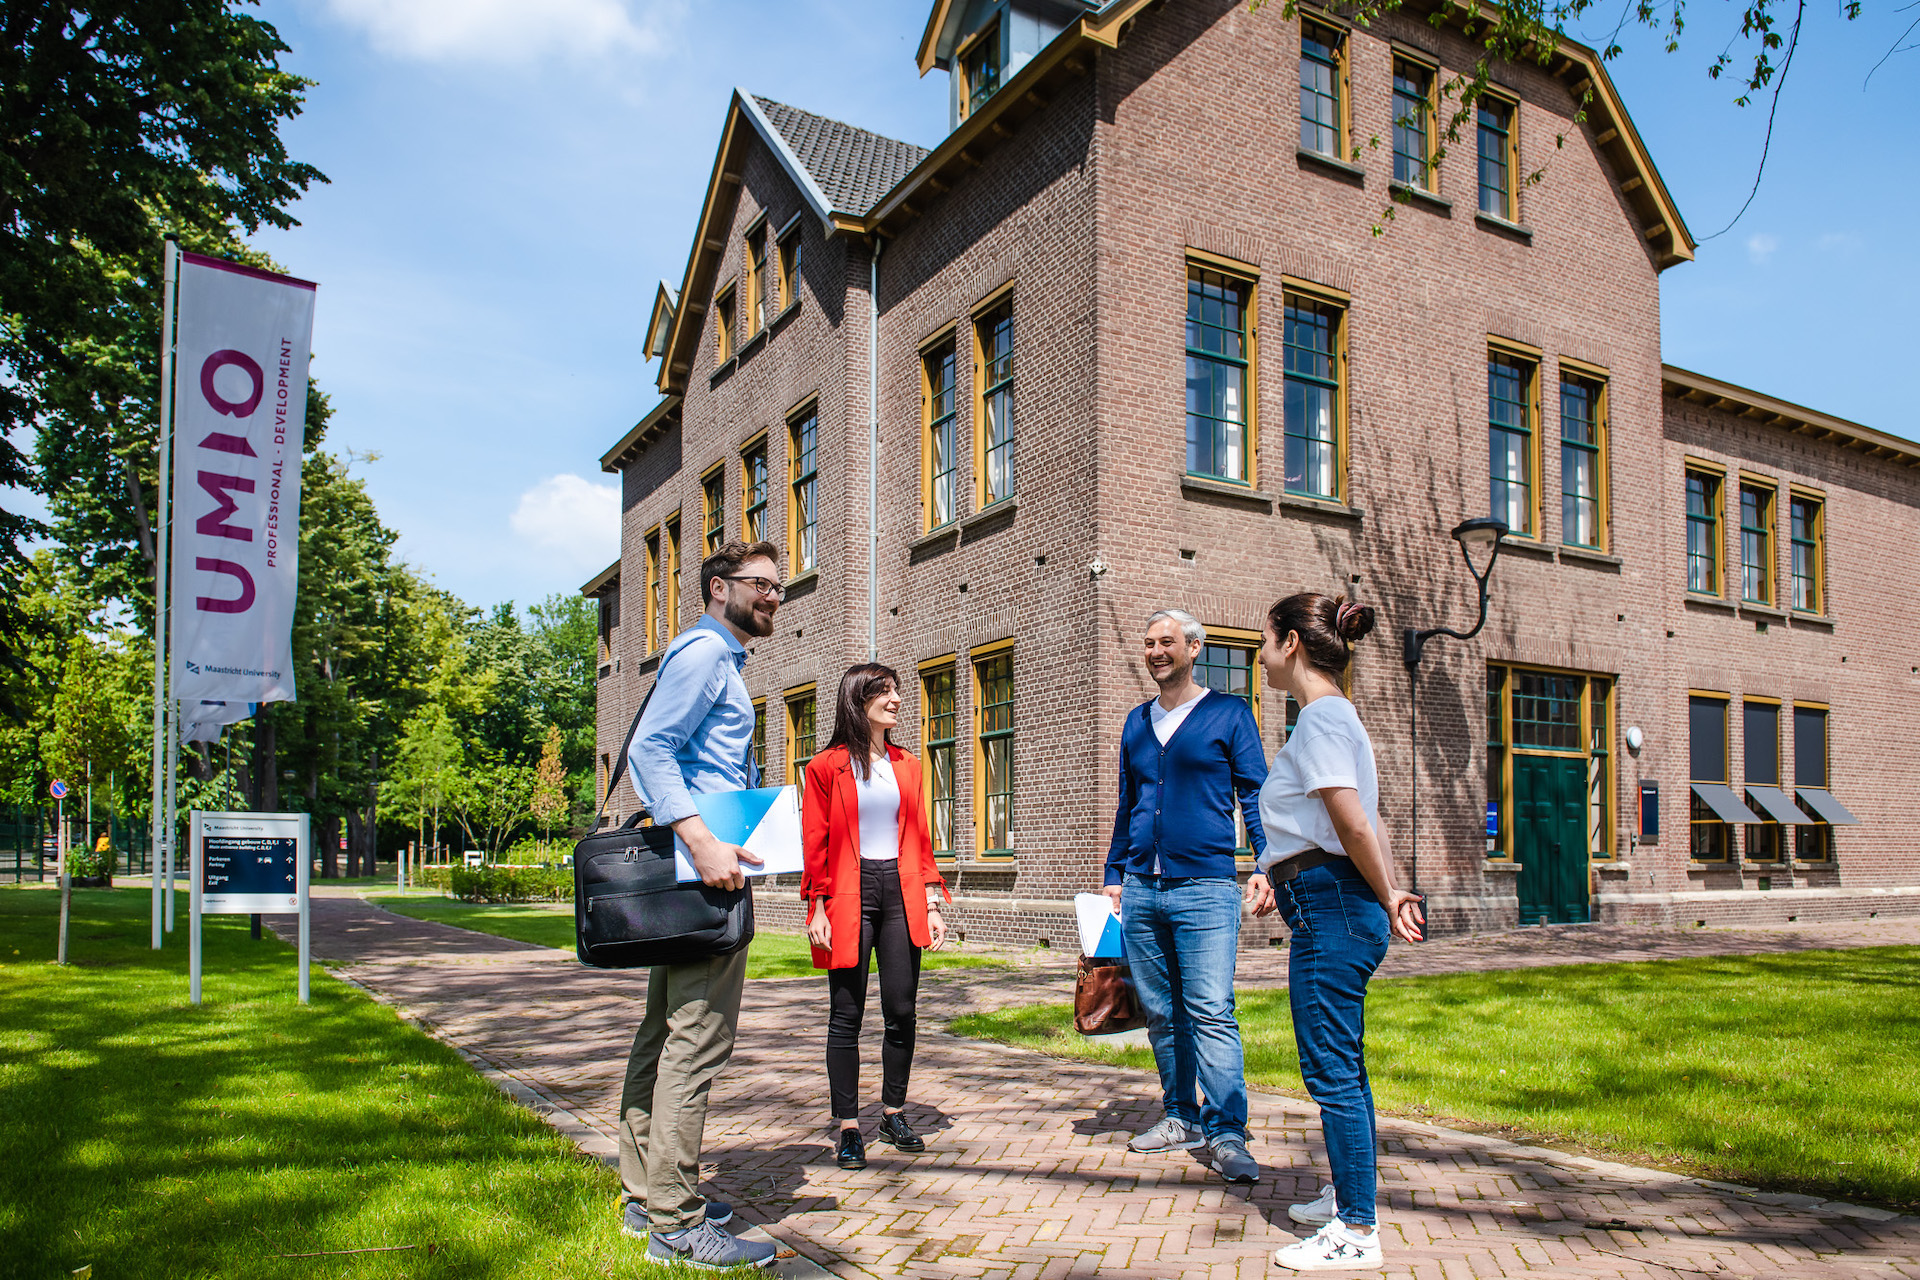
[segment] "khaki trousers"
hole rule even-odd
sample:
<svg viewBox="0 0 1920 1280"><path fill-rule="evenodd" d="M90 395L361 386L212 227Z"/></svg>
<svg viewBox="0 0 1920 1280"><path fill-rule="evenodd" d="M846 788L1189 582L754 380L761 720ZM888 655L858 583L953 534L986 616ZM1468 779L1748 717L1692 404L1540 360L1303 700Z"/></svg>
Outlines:
<svg viewBox="0 0 1920 1280"><path fill-rule="evenodd" d="M733 1051L749 950L744 946L733 954L650 969L646 1015L632 1043L622 1097L618 1163L626 1199L643 1203L653 1230L671 1234L702 1222L706 1203L696 1190L709 1091Z"/></svg>

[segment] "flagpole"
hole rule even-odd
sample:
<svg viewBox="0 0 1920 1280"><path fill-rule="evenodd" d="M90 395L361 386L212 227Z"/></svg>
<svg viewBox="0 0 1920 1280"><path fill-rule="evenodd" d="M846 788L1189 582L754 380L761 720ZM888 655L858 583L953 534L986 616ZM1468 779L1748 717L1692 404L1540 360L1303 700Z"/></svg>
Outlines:
<svg viewBox="0 0 1920 1280"><path fill-rule="evenodd" d="M160 431L158 475L157 552L155 562L153 776L150 824L152 875L152 949L161 950L164 930L171 931L171 875L165 881L166 914L163 919L163 854L161 819L168 725L165 714L166 700L167 635L172 422L173 331L177 284L178 243L170 232L163 243L163 312L161 320Z"/></svg>

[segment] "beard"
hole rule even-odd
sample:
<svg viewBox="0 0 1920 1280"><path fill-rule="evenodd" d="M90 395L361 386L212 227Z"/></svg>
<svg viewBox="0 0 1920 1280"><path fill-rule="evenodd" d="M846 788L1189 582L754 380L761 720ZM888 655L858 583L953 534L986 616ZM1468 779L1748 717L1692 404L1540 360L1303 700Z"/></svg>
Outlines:
<svg viewBox="0 0 1920 1280"><path fill-rule="evenodd" d="M771 636L774 626L771 609L763 614L759 608L760 601L755 593L741 592L730 596L723 609L725 620L744 633L761 638Z"/></svg>

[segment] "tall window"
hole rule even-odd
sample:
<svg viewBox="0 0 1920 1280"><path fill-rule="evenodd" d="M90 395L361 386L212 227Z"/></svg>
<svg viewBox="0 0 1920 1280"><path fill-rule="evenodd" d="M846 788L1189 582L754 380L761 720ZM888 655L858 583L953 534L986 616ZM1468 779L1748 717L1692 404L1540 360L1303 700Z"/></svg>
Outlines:
<svg viewBox="0 0 1920 1280"><path fill-rule="evenodd" d="M1704 471L1688 470L1686 474L1687 566L1687 589L1692 592L1720 595L1720 477Z"/></svg>
<svg viewBox="0 0 1920 1280"><path fill-rule="evenodd" d="M661 551L660 532L657 527L645 534L645 559L646 569L643 614L644 629L643 654L652 654L659 646L659 590L661 583Z"/></svg>
<svg viewBox="0 0 1920 1280"><path fill-rule="evenodd" d="M1479 211L1509 221L1515 220L1513 196L1513 104L1484 95L1477 104L1478 171Z"/></svg>
<svg viewBox="0 0 1920 1280"><path fill-rule="evenodd" d="M787 731L786 753L789 785L803 786L806 767L817 750L816 696L813 687L809 686L803 691L790 694L786 697Z"/></svg>
<svg viewBox="0 0 1920 1280"><path fill-rule="evenodd" d="M969 116L979 109L1000 87L1003 71L1000 24L997 20L980 32L964 53L961 60L964 76L965 114Z"/></svg>
<svg viewBox="0 0 1920 1280"><path fill-rule="evenodd" d="M716 364L724 363L735 355L735 288L730 284L715 298L715 319L716 329L715 356Z"/></svg>
<svg viewBox="0 0 1920 1280"><path fill-rule="evenodd" d="M1344 37L1340 32L1310 20L1303 20L1301 28L1300 79L1300 147L1332 158L1342 156L1342 115L1341 90Z"/></svg>
<svg viewBox="0 0 1920 1280"><path fill-rule="evenodd" d="M1433 136L1432 92L1434 73L1430 67L1402 58L1394 59L1392 106L1394 119L1393 126L1394 181L1427 190L1433 189L1431 140Z"/></svg>
<svg viewBox="0 0 1920 1280"><path fill-rule="evenodd" d="M1781 780L1780 705L1774 702L1743 700L1743 784L1747 787L1778 787ZM1777 861L1782 857L1784 846L1780 824L1772 820L1760 825L1748 825L1746 829L1746 858L1755 861ZM1770 817L1767 806L1749 802L1755 812Z"/></svg>
<svg viewBox="0 0 1920 1280"><path fill-rule="evenodd" d="M769 494L767 443L763 437L745 450L742 457L743 503L743 539L750 543L765 539L766 508Z"/></svg>
<svg viewBox="0 0 1920 1280"><path fill-rule="evenodd" d="M1193 680L1207 689L1241 699L1253 710L1258 721L1257 693L1260 681L1257 675L1257 649L1250 643L1234 643L1211 640L1203 646L1191 672ZM1244 815L1239 805L1233 805L1237 857L1250 858L1254 854L1246 831Z"/></svg>
<svg viewBox="0 0 1920 1280"><path fill-rule="evenodd" d="M976 739L976 785L981 799L976 811L980 825L980 846L983 854L1010 853L1014 797L1014 742L1015 720L1013 653L1009 647L979 658L975 661L977 734Z"/></svg>
<svg viewBox="0 0 1920 1280"><path fill-rule="evenodd" d="M766 699L760 699L753 702L753 708L755 717L751 749L753 762L758 776L764 780L766 763Z"/></svg>
<svg viewBox="0 0 1920 1280"><path fill-rule="evenodd" d="M1291 494L1333 500L1339 498L1338 436L1340 419L1339 349L1342 312L1337 307L1289 293L1285 298L1284 339L1285 384L1284 389L1284 489Z"/></svg>
<svg viewBox="0 0 1920 1280"><path fill-rule="evenodd" d="M1573 545L1597 548L1604 546L1603 407L1605 390L1601 384L1562 372L1560 386L1562 522L1561 541Z"/></svg>
<svg viewBox="0 0 1920 1280"><path fill-rule="evenodd" d="M1763 604L1772 604L1774 548L1773 538L1774 490L1762 485L1742 484L1740 491L1740 538L1743 600Z"/></svg>
<svg viewBox="0 0 1920 1280"><path fill-rule="evenodd" d="M1185 335L1187 391L1187 471L1192 474L1248 482L1247 416L1249 376L1248 305L1252 290L1250 283L1193 265L1189 270Z"/></svg>
<svg viewBox="0 0 1920 1280"><path fill-rule="evenodd" d="M923 356L925 445L923 460L926 478L924 517L926 529L939 528L955 518L957 463L954 438L956 403L956 357L951 345L943 341L941 348Z"/></svg>
<svg viewBox="0 0 1920 1280"><path fill-rule="evenodd" d="M725 469L723 461L708 472L702 479L703 555L713 555L726 540L724 508Z"/></svg>
<svg viewBox="0 0 1920 1280"><path fill-rule="evenodd" d="M1504 521L1515 535L1535 537L1535 438L1533 404L1533 382L1537 368L1531 363L1498 351L1489 355L1488 384L1490 439L1491 510L1494 517Z"/></svg>
<svg viewBox="0 0 1920 1280"><path fill-rule="evenodd" d="M768 258L767 230L763 221L747 237L745 246L747 263L746 296L747 338L753 337L766 327L768 314L767 279Z"/></svg>
<svg viewBox="0 0 1920 1280"><path fill-rule="evenodd" d="M1794 788L1830 789L1829 729L1827 708L1797 704L1793 710L1794 756ZM1833 855L1833 828L1824 821L1796 827L1795 854L1803 862L1825 861Z"/></svg>
<svg viewBox="0 0 1920 1280"><path fill-rule="evenodd" d="M1728 700L1720 697L1692 696L1689 701L1691 783L1728 783ZM1724 861L1729 857L1730 827L1697 793L1690 793L1691 856L1697 861Z"/></svg>
<svg viewBox="0 0 1920 1280"><path fill-rule="evenodd" d="M1793 609L1823 614L1824 527L1822 502L1809 497L1794 495L1790 502Z"/></svg>
<svg viewBox="0 0 1920 1280"><path fill-rule="evenodd" d="M941 665L923 669L921 676L925 761L929 824L933 853L940 857L951 857L955 851L954 799L957 714L954 665L950 658Z"/></svg>
<svg viewBox="0 0 1920 1280"><path fill-rule="evenodd" d="M1588 826L1590 858L1607 859L1613 856L1611 820L1612 785L1611 781L1610 746L1612 739L1610 704L1612 680L1597 676L1589 678L1588 753Z"/></svg>
<svg viewBox="0 0 1920 1280"><path fill-rule="evenodd" d="M816 409L809 408L804 415L791 423L789 444L791 497L789 564L794 575L817 569L818 480L817 459L818 432Z"/></svg>
<svg viewBox="0 0 1920 1280"><path fill-rule="evenodd" d="M980 452L983 458L981 508L1015 494L1015 439L1013 386L1013 307L1010 299L998 305L978 322L980 398Z"/></svg>
<svg viewBox="0 0 1920 1280"><path fill-rule="evenodd" d="M680 631L681 524L677 514L665 524L665 615L667 638L670 642Z"/></svg>
<svg viewBox="0 0 1920 1280"><path fill-rule="evenodd" d="M802 227L798 222L779 242L778 251L780 293L780 304L783 310L794 305L798 301L802 279Z"/></svg>

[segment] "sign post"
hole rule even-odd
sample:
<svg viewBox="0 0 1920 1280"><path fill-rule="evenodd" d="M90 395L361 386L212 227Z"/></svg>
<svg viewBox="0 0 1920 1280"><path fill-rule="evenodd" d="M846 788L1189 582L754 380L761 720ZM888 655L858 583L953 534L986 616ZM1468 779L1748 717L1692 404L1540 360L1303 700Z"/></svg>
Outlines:
<svg viewBox="0 0 1920 1280"><path fill-rule="evenodd" d="M57 962L64 966L67 962L67 944L69 928L71 889L67 852L67 836L64 820L64 799L69 791L64 781L56 779L51 783L49 791L56 804L56 853L57 873L61 896L57 956Z"/></svg>
<svg viewBox="0 0 1920 1280"><path fill-rule="evenodd" d="M300 1004L310 1002L310 919L309 915L310 819L306 813L217 813L196 811L190 813L191 898L190 913L190 1000L197 1005L202 999L202 916L208 914L298 914L298 990Z"/></svg>

